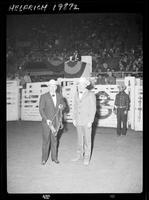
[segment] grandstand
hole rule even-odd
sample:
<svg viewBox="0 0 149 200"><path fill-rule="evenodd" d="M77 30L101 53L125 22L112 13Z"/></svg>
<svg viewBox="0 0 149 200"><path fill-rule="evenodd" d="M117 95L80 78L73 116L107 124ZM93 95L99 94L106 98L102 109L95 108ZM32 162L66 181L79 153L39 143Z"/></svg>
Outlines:
<svg viewBox="0 0 149 200"><path fill-rule="evenodd" d="M32 78L33 82L37 80L45 80L45 71L48 74L63 77L62 68L58 68L57 72L54 71L55 67L51 68L53 61L56 66L60 66L72 56L76 49L82 56L92 56L92 69L94 76L98 76L100 74L106 74L108 70L114 72L115 77L119 78L130 74L136 77L142 77L143 67L142 33L142 16L138 14L114 14L82 14L74 15L70 14L69 17L65 15L49 16L50 15L40 16L18 16L8 16L7 27L7 72L13 74L26 69L32 73ZM51 76L46 76L48 78Z"/></svg>

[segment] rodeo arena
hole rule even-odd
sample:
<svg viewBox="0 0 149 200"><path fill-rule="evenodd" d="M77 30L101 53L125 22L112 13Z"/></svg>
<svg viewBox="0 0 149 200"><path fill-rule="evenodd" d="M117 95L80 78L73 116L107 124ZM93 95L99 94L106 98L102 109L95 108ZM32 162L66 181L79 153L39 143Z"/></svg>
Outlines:
<svg viewBox="0 0 149 200"><path fill-rule="evenodd" d="M15 15L7 16L7 133L7 189L8 193L111 193L141 193L143 185L143 70L142 29L142 16L138 14L116 14L73 14L61 15ZM56 105L48 103L47 96L52 99L50 92L51 83L56 86L56 92L60 97L62 101L57 109ZM92 99L89 103L87 94L84 99L75 101L75 96L79 89L79 86L83 81L88 83L84 90L91 95ZM59 120L60 125L57 131L57 135L52 135L52 124L54 117ZM120 87L124 95L119 98L123 105L119 105L117 96L121 94ZM82 136L82 143L80 144L81 131L79 132L83 126L84 134L90 134ZM119 123L119 109L125 114ZM76 125L87 120L87 116L90 120L87 125ZM122 129L126 128L125 134L118 134L118 128L120 132L120 125ZM79 155L78 150L81 144L84 152ZM57 118L58 110L61 110L61 118ZM123 99L125 97L129 98L128 105L124 104L128 102ZM55 158L54 149L56 144L57 153ZM51 112L54 112L53 119L47 116L52 116ZM128 106L125 113L122 108ZM75 119L74 115L81 116ZM87 155L89 160L85 160Z"/></svg>

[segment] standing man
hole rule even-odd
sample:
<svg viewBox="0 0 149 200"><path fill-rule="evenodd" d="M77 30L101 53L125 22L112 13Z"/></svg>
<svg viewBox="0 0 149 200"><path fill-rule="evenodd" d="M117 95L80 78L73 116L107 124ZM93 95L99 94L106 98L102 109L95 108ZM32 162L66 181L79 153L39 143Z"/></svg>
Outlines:
<svg viewBox="0 0 149 200"><path fill-rule="evenodd" d="M119 92L116 96L114 105L114 109L115 113L117 116L117 136L124 135L126 135L127 127L127 118L129 107L130 102L129 95L125 93L126 86L121 84L121 85L117 86L119 87ZM121 123L123 127L121 129Z"/></svg>
<svg viewBox="0 0 149 200"><path fill-rule="evenodd" d="M113 76L111 71L110 71L108 72L107 73L108 77L106 79L106 84L114 85L113 84L115 85L116 83L116 78Z"/></svg>
<svg viewBox="0 0 149 200"><path fill-rule="evenodd" d="M78 85L78 89L75 95L74 96L73 115L73 123L75 127L76 125L77 131L78 142L77 151L77 157L71 161L76 161L82 158L84 158L84 164L87 165L89 164L91 151L91 139L92 123L93 123L96 111L96 98L94 93L90 91L86 88L91 83L85 78L80 78Z"/></svg>
<svg viewBox="0 0 149 200"><path fill-rule="evenodd" d="M29 72L25 72L24 76L24 80L26 84L29 83L31 83L32 82L30 77Z"/></svg>
<svg viewBox="0 0 149 200"><path fill-rule="evenodd" d="M48 86L49 92L46 93L41 95L39 103L39 111L42 118L42 162L43 166L47 161L49 156L50 144L51 146L51 160L58 164L59 163L58 159L57 146L57 134L62 122L62 110L64 109L65 105L62 97L61 94L60 94L56 92L57 86L57 82L53 79L49 81L49 85Z"/></svg>

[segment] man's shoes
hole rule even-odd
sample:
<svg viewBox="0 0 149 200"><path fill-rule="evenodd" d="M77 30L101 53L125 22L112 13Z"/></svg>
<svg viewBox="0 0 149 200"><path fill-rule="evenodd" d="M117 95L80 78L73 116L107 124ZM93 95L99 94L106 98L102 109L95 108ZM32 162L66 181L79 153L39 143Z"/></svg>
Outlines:
<svg viewBox="0 0 149 200"><path fill-rule="evenodd" d="M60 163L58 159L54 160L51 160L57 164L59 164Z"/></svg>
<svg viewBox="0 0 149 200"><path fill-rule="evenodd" d="M82 157L79 155L77 156L71 160L71 161L75 162L81 159Z"/></svg>
<svg viewBox="0 0 149 200"><path fill-rule="evenodd" d="M46 164L46 161L42 161L41 164L44 165Z"/></svg>
<svg viewBox="0 0 149 200"><path fill-rule="evenodd" d="M84 159L84 165L89 165L89 159Z"/></svg>

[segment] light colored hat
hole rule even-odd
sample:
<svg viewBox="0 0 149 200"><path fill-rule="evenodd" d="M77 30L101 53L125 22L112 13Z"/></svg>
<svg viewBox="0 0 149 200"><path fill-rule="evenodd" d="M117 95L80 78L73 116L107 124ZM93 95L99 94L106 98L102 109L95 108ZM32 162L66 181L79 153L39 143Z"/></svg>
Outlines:
<svg viewBox="0 0 149 200"><path fill-rule="evenodd" d="M85 77L81 77L78 82L78 84L85 84L86 86L90 85L90 81L86 78Z"/></svg>
<svg viewBox="0 0 149 200"><path fill-rule="evenodd" d="M56 81L53 79L51 79L48 84L49 85L57 85L58 84L57 81Z"/></svg>

